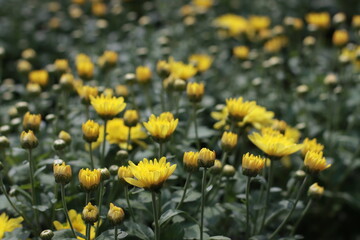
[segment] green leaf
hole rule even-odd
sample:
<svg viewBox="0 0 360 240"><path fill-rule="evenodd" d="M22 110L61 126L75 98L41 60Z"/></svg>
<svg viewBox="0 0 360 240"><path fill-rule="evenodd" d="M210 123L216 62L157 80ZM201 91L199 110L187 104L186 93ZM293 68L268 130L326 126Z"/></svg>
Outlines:
<svg viewBox="0 0 360 240"><path fill-rule="evenodd" d="M213 236L208 239L210 240L232 240L230 238L223 236Z"/></svg>
<svg viewBox="0 0 360 240"><path fill-rule="evenodd" d="M73 238L73 234L71 230L69 229L64 229L66 230L62 230L56 231L54 233L54 238L53 236L52 240L72 240L77 238Z"/></svg>
<svg viewBox="0 0 360 240"><path fill-rule="evenodd" d="M160 239L164 239L179 240L183 240L184 238L184 224L180 223L174 223L170 225L167 225L165 228L161 230L161 235Z"/></svg>
<svg viewBox="0 0 360 240"><path fill-rule="evenodd" d="M96 238L96 240L103 240L114 239L115 235L115 230L113 229L105 231L103 233ZM122 239L126 237L128 234L126 232L119 230L118 233L117 237L118 239Z"/></svg>
<svg viewBox="0 0 360 240"><path fill-rule="evenodd" d="M139 224L134 222L128 221L130 222L125 222L124 224L127 229L127 232L129 236L135 236L141 239L142 240L152 240L154 237L154 232L150 228L143 224Z"/></svg>
<svg viewBox="0 0 360 240"><path fill-rule="evenodd" d="M182 213L184 211L170 209L170 210L167 211L162 214L159 221L160 226L164 224L164 223L168 221L173 217L177 215Z"/></svg>

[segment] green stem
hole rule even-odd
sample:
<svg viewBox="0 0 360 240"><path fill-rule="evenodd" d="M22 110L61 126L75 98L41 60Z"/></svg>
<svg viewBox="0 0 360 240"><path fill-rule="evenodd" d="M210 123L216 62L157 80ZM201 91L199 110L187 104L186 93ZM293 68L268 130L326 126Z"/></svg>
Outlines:
<svg viewBox="0 0 360 240"><path fill-rule="evenodd" d="M89 202L90 196L90 192L86 192L85 197L85 207Z"/></svg>
<svg viewBox="0 0 360 240"><path fill-rule="evenodd" d="M118 238L118 229L116 224L114 227L115 234L114 237L115 240L119 239Z"/></svg>
<svg viewBox="0 0 360 240"><path fill-rule="evenodd" d="M38 213L36 208L33 208L37 205L36 196L35 186L34 171L34 163L32 157L32 149L28 149L28 157L30 168L30 180L31 184L32 198L32 205L34 212L35 218L35 222L38 227L39 227L39 218Z"/></svg>
<svg viewBox="0 0 360 240"><path fill-rule="evenodd" d="M65 186L64 184L60 184L61 192L61 197L64 211L65 215L70 227L73 234L76 239L77 237L75 231L73 227L72 223L68 214L68 210L67 205L65 199Z"/></svg>
<svg viewBox="0 0 360 240"><path fill-rule="evenodd" d="M250 220L250 213L249 200L250 188L251 178L249 175L247 178L246 199L246 238L247 240L250 236L251 228L249 218Z"/></svg>
<svg viewBox="0 0 360 240"><path fill-rule="evenodd" d="M309 176L306 176L303 181L301 186L298 192L294 203L290 211L286 217L278 227L270 236L270 240L274 238L285 225L294 211L302 193L307 181L308 177Z"/></svg>
<svg viewBox="0 0 360 240"><path fill-rule="evenodd" d="M196 113L197 109L196 104L193 104L193 117L195 132L196 143L197 149L200 149L200 144L198 135L198 131L197 118L196 120L197 116L197 111Z"/></svg>
<svg viewBox="0 0 360 240"><path fill-rule="evenodd" d="M127 151L131 150L130 149L131 137L131 127L129 127L128 131L127 146Z"/></svg>
<svg viewBox="0 0 360 240"><path fill-rule="evenodd" d="M90 224L86 224L86 239L89 240L90 240L90 231L91 227Z"/></svg>
<svg viewBox="0 0 360 240"><path fill-rule="evenodd" d="M150 87L148 84L144 87L146 98L147 108L151 111L149 112L153 112L152 104L152 100L150 92Z"/></svg>
<svg viewBox="0 0 360 240"><path fill-rule="evenodd" d="M221 161L222 167L223 168L226 162L227 156L228 156L228 152L225 152L222 157Z"/></svg>
<svg viewBox="0 0 360 240"><path fill-rule="evenodd" d="M158 161L163 155L163 143L159 143L159 152Z"/></svg>
<svg viewBox="0 0 360 240"><path fill-rule="evenodd" d="M106 139L106 132L107 124L107 120L104 120L104 131L103 133L104 137L102 147L101 162L101 166L99 167L104 167L105 155Z"/></svg>
<svg viewBox="0 0 360 240"><path fill-rule="evenodd" d="M91 164L91 168L94 169L93 153L92 148L92 143L89 143L89 151Z"/></svg>
<svg viewBox="0 0 360 240"><path fill-rule="evenodd" d="M268 177L268 183L266 191L265 200L265 205L263 214L259 231L259 234L263 229L266 217L267 210L269 203L269 198L270 190L272 185L273 177L273 167L274 165L272 161L271 160L269 161L270 163Z"/></svg>
<svg viewBox="0 0 360 240"><path fill-rule="evenodd" d="M312 204L312 199L310 199L307 204L300 217L297 221L292 230L290 236L293 236L295 234L296 230L298 227L300 223L309 210Z"/></svg>
<svg viewBox="0 0 360 240"><path fill-rule="evenodd" d="M204 219L204 215L205 197L206 179L206 168L204 168L203 171L202 182L201 199L201 210L200 227L200 240L203 240L203 235Z"/></svg>
<svg viewBox="0 0 360 240"><path fill-rule="evenodd" d="M152 203L154 219L155 227L155 238L153 239L157 240L160 240L160 231L158 219L159 219L158 214L156 203L156 193L153 191L151 192L152 196Z"/></svg>
<svg viewBox="0 0 360 240"><path fill-rule="evenodd" d="M180 103L181 99L181 92L179 92L178 94L177 92L176 99L176 103L175 112L175 116L177 116L179 112Z"/></svg>
<svg viewBox="0 0 360 240"><path fill-rule="evenodd" d="M132 221L135 222L134 216L135 218L135 216L133 212L133 209L132 209L129 197L128 185L125 185L124 187L124 191L127 203L131 217Z"/></svg>
<svg viewBox="0 0 360 240"><path fill-rule="evenodd" d="M177 206L176 209L179 209L185 199L188 186L190 182L191 175L191 171L190 174L189 172L183 189L183 194L181 200Z"/></svg>
<svg viewBox="0 0 360 240"><path fill-rule="evenodd" d="M104 186L104 182L102 181L100 182L99 191L99 204L98 202L99 208L99 213L101 216L101 211L103 198ZM96 228L96 236L98 236L99 230L100 221L101 220L97 221Z"/></svg>
<svg viewBox="0 0 360 240"><path fill-rule="evenodd" d="M85 114L87 121L90 117L89 112L89 105L87 104L85 104Z"/></svg>

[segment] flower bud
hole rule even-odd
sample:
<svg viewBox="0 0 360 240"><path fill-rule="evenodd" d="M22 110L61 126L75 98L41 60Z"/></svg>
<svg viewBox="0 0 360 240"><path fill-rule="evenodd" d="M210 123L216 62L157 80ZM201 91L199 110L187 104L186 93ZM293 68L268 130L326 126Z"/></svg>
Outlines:
<svg viewBox="0 0 360 240"><path fill-rule="evenodd" d="M189 172L194 172L198 171L199 167L198 159L199 155L199 152L185 152L183 156L183 162L185 170Z"/></svg>
<svg viewBox="0 0 360 240"><path fill-rule="evenodd" d="M87 168L88 169L81 169L78 176L80 184L83 189L88 192L92 191L96 189L100 183L101 177L101 171L97 169L91 170Z"/></svg>
<svg viewBox="0 0 360 240"><path fill-rule="evenodd" d="M39 129L41 122L41 115L39 114L30 114L30 112L28 112L24 115L23 120L23 127L25 131L30 130L37 132Z"/></svg>
<svg viewBox="0 0 360 240"><path fill-rule="evenodd" d="M71 145L70 144L72 140L71 135L65 131L60 131L59 135L58 133L58 138L64 140L67 145Z"/></svg>
<svg viewBox="0 0 360 240"><path fill-rule="evenodd" d="M254 156L253 154L247 153L243 155L242 162L242 171L244 175L251 177L255 177L263 168L265 164L266 159L259 157L261 156Z"/></svg>
<svg viewBox="0 0 360 240"><path fill-rule="evenodd" d="M41 232L40 235L41 240L51 240L53 238L54 234L52 230L45 230Z"/></svg>
<svg viewBox="0 0 360 240"><path fill-rule="evenodd" d="M318 183L315 183L311 185L308 190L308 195L313 198L318 198L322 196L324 192L324 188L318 185Z"/></svg>
<svg viewBox="0 0 360 240"><path fill-rule="evenodd" d="M185 90L187 86L187 84L185 80L177 78L176 80L175 78L173 85L174 85L174 89L177 91L181 92Z"/></svg>
<svg viewBox="0 0 360 240"><path fill-rule="evenodd" d="M116 159L119 161L123 161L127 160L129 156L127 151L125 150L119 150L116 154Z"/></svg>
<svg viewBox="0 0 360 240"><path fill-rule="evenodd" d="M110 203L110 208L107 215L108 220L115 226L121 224L125 217L125 214L122 208L118 207L117 207L112 203Z"/></svg>
<svg viewBox="0 0 360 240"><path fill-rule="evenodd" d="M97 207L91 204L91 202L89 202L84 208L82 212L82 218L86 224L93 224L98 221L99 217L99 211Z"/></svg>
<svg viewBox="0 0 360 240"><path fill-rule="evenodd" d="M38 145L38 140L35 135L33 131L31 130L27 130L29 131L23 131L20 136L20 141L22 148L27 149L32 149L37 147Z"/></svg>
<svg viewBox="0 0 360 240"><path fill-rule="evenodd" d="M222 172L224 176L230 178L234 176L236 171L234 167L234 166L226 164L225 166L224 164L223 170Z"/></svg>
<svg viewBox="0 0 360 240"><path fill-rule="evenodd" d="M332 41L334 45L339 47L344 46L347 42L348 44L349 39L349 35L347 31L342 29L343 30L336 30L333 35L332 40Z"/></svg>
<svg viewBox="0 0 360 240"><path fill-rule="evenodd" d="M302 170L297 170L295 173L295 177L299 180L303 180L305 178L306 174L306 172Z"/></svg>
<svg viewBox="0 0 360 240"><path fill-rule="evenodd" d="M195 83L188 83L187 88L187 95L189 100L194 103L197 103L201 101L204 94L204 85L203 83L199 83L193 82Z"/></svg>
<svg viewBox="0 0 360 240"><path fill-rule="evenodd" d="M83 139L87 142L89 143L96 142L99 136L99 133L100 125L92 120L88 120L87 122L82 124Z"/></svg>
<svg viewBox="0 0 360 240"><path fill-rule="evenodd" d="M60 163L58 163L54 161L53 167L53 171L55 180L55 182L60 184L64 184L64 185L70 182L72 177L72 172L71 167L70 165L66 165L64 162Z"/></svg>
<svg viewBox="0 0 360 240"><path fill-rule="evenodd" d="M23 101L16 103L16 105L15 106L19 114L23 114L28 111L29 107L28 103Z"/></svg>
<svg viewBox="0 0 360 240"><path fill-rule="evenodd" d="M0 127L0 134L3 135L7 135L10 131L11 129L9 125L4 125Z"/></svg>
<svg viewBox="0 0 360 240"><path fill-rule="evenodd" d="M35 58L36 57L36 53L34 49L28 48L29 49L25 49L22 53L21 55L22 57L23 58L27 60L31 60Z"/></svg>
<svg viewBox="0 0 360 240"><path fill-rule="evenodd" d="M124 114L124 122L126 126L130 128L131 127L133 127L137 125L139 118L138 112L135 110L126 110Z"/></svg>
<svg viewBox="0 0 360 240"><path fill-rule="evenodd" d="M142 84L146 84L150 82L152 75L151 69L149 67L143 66L138 66L136 69L136 78L138 82L138 83Z"/></svg>
<svg viewBox="0 0 360 240"><path fill-rule="evenodd" d="M10 147L10 143L7 137L3 136L0 136L0 151L4 150L5 149Z"/></svg>
<svg viewBox="0 0 360 240"><path fill-rule="evenodd" d="M104 181L110 179L110 173L108 169L107 168L103 168L99 171L101 171L101 181Z"/></svg>
<svg viewBox="0 0 360 240"><path fill-rule="evenodd" d="M31 97L35 97L39 96L41 92L41 88L39 84L35 83L29 83L26 85L26 89L29 94Z"/></svg>
<svg viewBox="0 0 360 240"><path fill-rule="evenodd" d="M55 69L56 71L60 73L64 73L68 71L69 67L69 63L67 59L56 59L54 63Z"/></svg>
<svg viewBox="0 0 360 240"><path fill-rule="evenodd" d="M118 97L122 97L126 98L129 94L129 91L126 85L117 85L115 89L116 94Z"/></svg>
<svg viewBox="0 0 360 240"><path fill-rule="evenodd" d="M211 174L217 175L221 173L222 168L222 164L221 161L216 159L213 166L209 169Z"/></svg>
<svg viewBox="0 0 360 240"><path fill-rule="evenodd" d="M133 175L129 167L125 166L122 166L118 168L118 178L120 182L127 184L127 182L123 179L126 178L132 178L133 176Z"/></svg>
<svg viewBox="0 0 360 240"><path fill-rule="evenodd" d="M133 73L127 73L125 76L125 83L130 85L134 84L136 79L136 75Z"/></svg>
<svg viewBox="0 0 360 240"><path fill-rule="evenodd" d="M32 66L31 63L26 60L25 60L22 59L17 62L17 71L21 73L22 74L26 75L32 70Z"/></svg>
<svg viewBox="0 0 360 240"><path fill-rule="evenodd" d="M49 123L54 121L56 118L57 117L53 114L48 114L47 116L46 114L45 120L49 122Z"/></svg>
<svg viewBox="0 0 360 240"><path fill-rule="evenodd" d="M118 172L119 167L116 165L111 165L109 168L109 170L111 174L111 175L116 176Z"/></svg>
<svg viewBox="0 0 360 240"><path fill-rule="evenodd" d="M53 148L57 151L61 151L67 146L66 142L62 139L56 139L53 143Z"/></svg>
<svg viewBox="0 0 360 240"><path fill-rule="evenodd" d="M234 150L236 147L238 142L238 138L237 134L230 132L224 132L221 139L221 145L222 149L226 152L230 152Z"/></svg>
<svg viewBox="0 0 360 240"><path fill-rule="evenodd" d="M199 165L200 167L209 168L213 166L215 161L216 155L215 151L212 151L206 148L202 148L199 153L198 162L199 160Z"/></svg>
<svg viewBox="0 0 360 240"><path fill-rule="evenodd" d="M63 74L60 78L59 82L61 89L65 91L69 91L73 90L74 86L74 77L73 75L69 73L64 73L66 74Z"/></svg>

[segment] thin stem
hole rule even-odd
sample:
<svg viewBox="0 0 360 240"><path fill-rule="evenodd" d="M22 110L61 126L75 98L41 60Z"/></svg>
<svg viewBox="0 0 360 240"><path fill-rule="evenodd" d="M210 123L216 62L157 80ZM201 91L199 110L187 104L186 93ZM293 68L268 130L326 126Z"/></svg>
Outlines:
<svg viewBox="0 0 360 240"><path fill-rule="evenodd" d="M291 232L290 236L293 236L295 234L296 230L298 227L300 223L309 210L312 204L312 199L310 199L307 204L300 217L295 224Z"/></svg>
<svg viewBox="0 0 360 240"><path fill-rule="evenodd" d="M104 186L104 182L102 181L100 182L99 191L99 201L98 206L99 204L99 213L101 216L101 211L103 198ZM96 229L96 236L98 235L99 231L100 219L98 222L97 220Z"/></svg>
<svg viewBox="0 0 360 240"><path fill-rule="evenodd" d="M114 237L115 240L119 239L118 238L118 229L116 224L114 227L115 234Z"/></svg>
<svg viewBox="0 0 360 240"><path fill-rule="evenodd" d="M38 213L36 208L33 208L37 205L36 196L35 186L34 171L34 165L32 157L32 150L30 149L28 149L28 159L30 167L30 178L32 194L32 205L34 212L35 218L35 222L38 227L39 227L39 218Z"/></svg>
<svg viewBox="0 0 360 240"><path fill-rule="evenodd" d="M204 214L205 198L206 179L206 172L207 168L204 168L203 171L202 181L201 204L201 210L200 227L200 240L203 240L203 233L204 221L203 223L204 218Z"/></svg>
<svg viewBox="0 0 360 240"><path fill-rule="evenodd" d="M272 184L273 178L273 167L274 165L272 161L270 159L269 163L270 162L268 178L268 183L266 191L265 200L265 204L263 216L260 227L259 232L259 234L262 230L263 229L266 217L267 210L269 203L269 195Z"/></svg>
<svg viewBox="0 0 360 240"><path fill-rule="evenodd" d="M286 217L283 221L278 227L270 236L270 240L274 238L285 225L294 211L302 193L307 181L308 177L308 174L304 179L300 188L298 192L294 203L290 211Z"/></svg>
<svg viewBox="0 0 360 240"><path fill-rule="evenodd" d="M68 214L68 210L67 205L65 199L65 186L64 184L60 184L61 193L61 197L64 211L65 215L70 227L73 234L76 239L77 237L75 231L73 227L72 223Z"/></svg>
<svg viewBox="0 0 360 240"><path fill-rule="evenodd" d="M151 111L149 112L153 112L152 104L152 100L150 92L150 87L148 84L144 87L146 98L147 108Z"/></svg>
<svg viewBox="0 0 360 240"><path fill-rule="evenodd" d="M89 110L89 104L85 104L85 115L87 121L90 117Z"/></svg>
<svg viewBox="0 0 360 240"><path fill-rule="evenodd" d="M247 178L246 199L246 238L247 240L250 236L251 228L249 218L250 220L250 215L249 198L250 190L251 178L249 175Z"/></svg>
<svg viewBox="0 0 360 240"><path fill-rule="evenodd" d="M161 205L162 207L161 202L161 191L157 192L157 202L158 200L157 206L158 218L160 218L161 214Z"/></svg>
<svg viewBox="0 0 360 240"><path fill-rule="evenodd" d="M85 197L85 206L89 203L90 195L90 193L88 192L86 192Z"/></svg>
<svg viewBox="0 0 360 240"><path fill-rule="evenodd" d="M104 120L104 130L103 135L104 137L102 147L101 162L101 166L99 167L104 167L105 155L106 139L106 132L107 124L107 120Z"/></svg>
<svg viewBox="0 0 360 240"><path fill-rule="evenodd" d="M226 162L227 156L228 156L228 152L225 152L222 157L221 161L222 167L223 168Z"/></svg>
<svg viewBox="0 0 360 240"><path fill-rule="evenodd" d="M127 151L131 150L130 149L131 137L131 127L129 127L128 130L127 146Z"/></svg>
<svg viewBox="0 0 360 240"><path fill-rule="evenodd" d="M125 196L129 210L131 217L132 221L136 222L135 221L134 216L135 216L133 212L133 209L132 209L129 197L128 185L126 185L125 184L124 189Z"/></svg>
<svg viewBox="0 0 360 240"><path fill-rule="evenodd" d="M89 143L89 151L91 164L91 168L94 169L93 153L92 147L92 143Z"/></svg>
<svg viewBox="0 0 360 240"><path fill-rule="evenodd" d="M163 143L159 143L159 150L158 161L163 155Z"/></svg>
<svg viewBox="0 0 360 240"><path fill-rule="evenodd" d="M185 199L188 186L190 182L191 175L191 171L190 174L189 172L183 189L183 194L181 200L177 206L176 209L179 209L182 204L183 203Z"/></svg>
<svg viewBox="0 0 360 240"><path fill-rule="evenodd" d="M193 104L193 117L195 132L196 143L197 149L200 149L200 144L198 135L198 131L197 118L196 120L197 116L197 111L196 113L197 109L196 104Z"/></svg>
<svg viewBox="0 0 360 240"><path fill-rule="evenodd" d="M90 231L91 227L90 224L86 224L86 239L89 240L90 240Z"/></svg>
<svg viewBox="0 0 360 240"><path fill-rule="evenodd" d="M158 218L158 213L156 203L156 193L153 191L151 192L152 196L152 203L154 219L155 227L155 238L153 239L158 240L160 240L160 231L158 219L159 217Z"/></svg>

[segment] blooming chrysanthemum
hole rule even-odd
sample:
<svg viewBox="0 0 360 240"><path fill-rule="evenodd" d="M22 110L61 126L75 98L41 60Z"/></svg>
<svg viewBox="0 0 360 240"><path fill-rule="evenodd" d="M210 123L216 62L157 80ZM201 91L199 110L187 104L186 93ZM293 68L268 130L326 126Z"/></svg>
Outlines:
<svg viewBox="0 0 360 240"><path fill-rule="evenodd" d="M170 113L163 113L158 117L154 116L156 115L151 115L148 122L144 122L144 126L154 139L155 141L160 142L164 142L168 140L171 136L175 130L178 124L178 119L174 119L172 114Z"/></svg>
<svg viewBox="0 0 360 240"><path fill-rule="evenodd" d="M21 222L23 221L23 217L11 218L5 213L2 213L0 216L0 238L1 240L4 236L6 232L10 232L14 231L17 228L22 227Z"/></svg>
<svg viewBox="0 0 360 240"><path fill-rule="evenodd" d="M308 24L310 24L318 28L323 29L328 28L330 24L331 19L330 18L330 14L327 12L318 12L320 13L310 12L312 13L308 13L305 18Z"/></svg>
<svg viewBox="0 0 360 240"><path fill-rule="evenodd" d="M99 133L100 125L92 120L88 120L88 121L82 124L82 128L83 136L84 140L90 143L92 142L96 142L99 136Z"/></svg>
<svg viewBox="0 0 360 240"><path fill-rule="evenodd" d="M97 97L90 96L91 104L94 108L100 117L106 120L114 118L115 116L125 109L126 105L126 104L123 97L117 97L119 98L114 97L106 96L102 94L101 96L97 96Z"/></svg>
<svg viewBox="0 0 360 240"><path fill-rule="evenodd" d="M45 70L34 70L29 73L29 82L34 83L36 83L43 87L47 85L48 83L49 75L47 71Z"/></svg>
<svg viewBox="0 0 360 240"><path fill-rule="evenodd" d="M242 160L242 164L243 174L252 177L257 175L265 165L265 159L259 156L254 156L253 154L247 153L243 155Z"/></svg>
<svg viewBox="0 0 360 240"><path fill-rule="evenodd" d="M307 171L311 173L317 173L326 169L330 167L332 165L327 163L325 157L323 157L323 152L318 152L308 151L305 156L304 163L304 165Z"/></svg>
<svg viewBox="0 0 360 240"><path fill-rule="evenodd" d="M131 171L129 167L125 166L120 166L118 170L118 178L120 181L124 181L125 178L132 178L134 176Z"/></svg>
<svg viewBox="0 0 360 240"><path fill-rule="evenodd" d="M189 57L189 62L193 63L199 72L204 72L210 68L213 61L212 57L208 55L202 54L194 54Z"/></svg>
<svg viewBox="0 0 360 240"><path fill-rule="evenodd" d="M90 104L90 96L96 97L98 94L98 89L97 87L87 86L81 86L77 88L78 95L81 97L83 103L86 104Z"/></svg>
<svg viewBox="0 0 360 240"><path fill-rule="evenodd" d="M76 211L72 209L68 211L68 214L73 227L75 231L80 233L84 235L85 237L86 233L86 225L83 220L81 214L76 212ZM61 223L58 221L54 221L53 223L56 230L59 230L70 229L70 226L67 220L65 223ZM91 226L90 233L90 240L95 239L95 227L93 226ZM76 239L85 240L84 238L78 237Z"/></svg>
<svg viewBox="0 0 360 240"><path fill-rule="evenodd" d="M302 148L302 144L297 144L291 139L282 134L278 131L270 128L262 128L261 133L255 132L248 136L249 140L265 153L270 156L278 157L282 157L293 154L298 151Z"/></svg>
<svg viewBox="0 0 360 240"><path fill-rule="evenodd" d="M324 145L317 143L317 139L315 138L310 140L309 138L305 138L303 142L303 147L301 151L302 155L305 156L307 152L311 151L314 152L319 152L323 151L324 147Z"/></svg>
<svg viewBox="0 0 360 240"><path fill-rule="evenodd" d="M253 126L254 128L259 129L270 126L272 123L274 115L274 112L270 111L267 111L266 108L256 105L252 110L252 111L247 114L244 118L243 121L238 123L239 126L243 126L247 124L249 124Z"/></svg>
<svg viewBox="0 0 360 240"><path fill-rule="evenodd" d="M266 16L261 16L253 15L249 17L249 22L252 28L257 31L263 29L265 29L269 27L271 23L271 19L270 18Z"/></svg>
<svg viewBox="0 0 360 240"><path fill-rule="evenodd" d="M227 31L227 35L230 36L236 36L242 33L246 32L249 25L247 20L241 16L233 14L226 14L216 18L213 23L216 27L224 29L228 30Z"/></svg>
<svg viewBox="0 0 360 240"><path fill-rule="evenodd" d="M133 162L129 161L129 167L131 171L135 178L125 178L125 181L132 185L152 191L155 191L161 188L163 184L176 169L176 164L172 165L168 162L166 162L166 158L162 157L159 161L156 159L152 160L144 159L136 165Z"/></svg>
<svg viewBox="0 0 360 240"><path fill-rule="evenodd" d="M88 169L81 169L78 175L80 184L83 189L87 191L91 191L97 188L100 183L101 177L101 171L97 169L91 170L87 168Z"/></svg>
<svg viewBox="0 0 360 240"><path fill-rule="evenodd" d="M234 98L226 99L226 105L228 110L229 116L230 117L235 120L240 121L242 121L245 116L251 112L256 105L256 102L254 101L246 101L244 102L242 97L238 97L240 98Z"/></svg>
<svg viewBox="0 0 360 240"><path fill-rule="evenodd" d="M176 61L172 58L170 58L169 61L169 68L170 74L174 79L179 78L185 80L186 80L192 77L197 73L197 69L191 64L186 64L182 62L178 61Z"/></svg>

